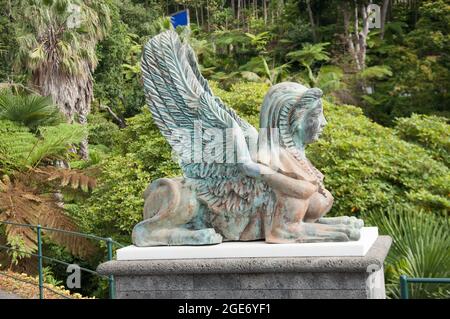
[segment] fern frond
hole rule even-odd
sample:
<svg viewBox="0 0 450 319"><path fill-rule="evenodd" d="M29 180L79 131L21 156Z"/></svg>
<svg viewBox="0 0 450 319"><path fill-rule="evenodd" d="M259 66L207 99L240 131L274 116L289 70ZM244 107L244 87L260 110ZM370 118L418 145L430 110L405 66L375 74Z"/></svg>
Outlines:
<svg viewBox="0 0 450 319"><path fill-rule="evenodd" d="M86 128L78 124L60 124L56 126L46 127L39 128L40 136L36 136L25 127L7 120L0 120L0 163L7 165L5 170L24 170L29 167L35 167L45 159L53 159L62 158L68 150L74 144L80 143L87 135Z"/></svg>
<svg viewBox="0 0 450 319"><path fill-rule="evenodd" d="M76 231L77 227L73 221L58 204L57 200L53 195L40 194L34 189L17 179L12 181L8 176L4 176L0 183L0 221L7 221L16 223L29 224L61 229L69 231ZM95 248L91 241L83 237L52 231L44 231L44 234L52 240L66 248L69 252L77 256L84 257L91 255ZM15 238L22 238L26 251L33 252L37 250L35 229L11 225L7 225L6 230L6 236L10 242Z"/></svg>
<svg viewBox="0 0 450 319"><path fill-rule="evenodd" d="M42 127L39 130L41 137L38 144L34 147L27 160L28 166L37 166L44 158L56 159L60 158L70 149L72 145L80 143L87 135L87 128L78 124L70 124L64 123L56 126Z"/></svg>
<svg viewBox="0 0 450 319"><path fill-rule="evenodd" d="M92 172L92 170L88 171L84 171L73 169L59 168L51 166L47 166L45 167L32 169L31 172L33 174L33 178L39 179L45 182L60 181L59 185L63 187L69 186L73 189L80 189L86 192L96 187L96 178L87 174Z"/></svg>
<svg viewBox="0 0 450 319"><path fill-rule="evenodd" d="M54 242L64 247L73 255L84 258L91 256L96 250L95 245L87 238L62 232L49 230L44 230L43 233ZM74 222L64 211L54 199L46 203L48 204L38 213L38 219L41 226L74 232L79 230ZM52 209L48 209L50 205Z"/></svg>
<svg viewBox="0 0 450 319"><path fill-rule="evenodd" d="M26 160L28 156L32 151L34 146L38 143L38 138L25 127L8 120L0 120L0 162L2 165L2 169L3 173L7 173L13 170L19 170L27 166Z"/></svg>

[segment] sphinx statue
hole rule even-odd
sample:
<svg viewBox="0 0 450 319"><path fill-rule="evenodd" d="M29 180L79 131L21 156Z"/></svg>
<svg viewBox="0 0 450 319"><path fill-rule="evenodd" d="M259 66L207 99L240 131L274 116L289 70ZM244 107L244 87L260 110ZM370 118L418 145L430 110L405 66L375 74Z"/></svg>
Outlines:
<svg viewBox="0 0 450 319"><path fill-rule="evenodd" d="M322 92L316 88L307 88L297 83L285 82L272 86L265 96L261 110L259 131L239 116L214 95L205 79L200 73L195 54L189 45L181 41L177 33L171 30L152 37L145 46L141 64L146 99L156 125L170 144L183 172L183 176L174 178L163 178L153 181L144 192L145 199L143 220L134 227L132 235L133 243L137 246L218 244L224 241L243 241L264 240L268 243L298 243L359 240L363 221L354 217L323 217L333 206L333 195L325 188L324 177L305 156L305 147L318 139L326 123L321 100Z"/></svg>

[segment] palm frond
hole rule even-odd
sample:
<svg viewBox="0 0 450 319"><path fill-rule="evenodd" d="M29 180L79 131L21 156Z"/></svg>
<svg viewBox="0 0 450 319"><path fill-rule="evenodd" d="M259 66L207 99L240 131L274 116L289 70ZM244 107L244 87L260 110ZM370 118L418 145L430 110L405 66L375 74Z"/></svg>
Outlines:
<svg viewBox="0 0 450 319"><path fill-rule="evenodd" d="M287 54L287 57L294 61L297 61L303 65L307 66L306 65L310 66L316 62L323 61L328 61L330 58L329 53L325 51L325 47L329 45L329 43L322 43L312 44L306 43L301 50L293 51Z"/></svg>
<svg viewBox="0 0 450 319"><path fill-rule="evenodd" d="M14 94L7 90L0 90L0 120L8 120L20 123L34 130L39 126L48 125L53 125L62 122L62 117L57 106L52 102L51 98L32 94Z"/></svg>
<svg viewBox="0 0 450 319"><path fill-rule="evenodd" d="M363 79L368 80L378 79L379 80L388 77L392 76L393 73L389 67L384 65L375 65L377 66L373 66L365 68L364 70L360 72L359 76Z"/></svg>
<svg viewBox="0 0 450 319"><path fill-rule="evenodd" d="M33 70L45 69L57 61L67 74L74 75L82 74L86 71L85 63L94 69L97 63L95 51L96 44L105 37L111 26L109 7L104 1L56 1L37 0L30 2L24 1L17 13L17 17L19 33L18 37L19 51L17 65L27 67ZM79 7L81 26L72 28L66 26L73 13L68 9L71 4Z"/></svg>
<svg viewBox="0 0 450 319"><path fill-rule="evenodd" d="M386 269L387 275L387 289L389 294L394 297L399 297L399 287L398 282L400 275L406 275L410 277L428 277L432 278L443 277L449 277L450 273L450 232L448 231L450 227L450 220L448 216L432 214L419 211L413 211L403 208L397 209L389 209L385 211L375 212L371 213L366 220L371 223L379 227L381 233L390 235L393 239L393 245L387 258L388 265ZM450 297L450 290L440 285L415 284L411 286L411 298L435 297L441 294L443 288L447 290L447 298Z"/></svg>

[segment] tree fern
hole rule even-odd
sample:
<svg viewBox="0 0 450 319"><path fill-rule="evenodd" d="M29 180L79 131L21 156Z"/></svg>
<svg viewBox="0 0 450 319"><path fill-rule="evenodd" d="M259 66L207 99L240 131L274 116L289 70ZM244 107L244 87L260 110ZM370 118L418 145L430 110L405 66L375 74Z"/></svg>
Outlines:
<svg viewBox="0 0 450 319"><path fill-rule="evenodd" d="M42 193L38 187L34 187L27 184L30 180L22 181L17 175L12 181L6 174L0 181L0 221L5 221L17 223L37 225L38 224L47 227L62 229L69 231L75 231L77 228L73 221L64 211L53 194ZM44 235L48 236L50 239L66 248L70 252L75 255L83 257L90 255L95 249L92 243L86 238L58 232L44 230ZM9 244L26 252L35 252L37 249L36 234L34 229L27 227L20 227L12 225L6 225L5 230L7 240Z"/></svg>
<svg viewBox="0 0 450 319"><path fill-rule="evenodd" d="M68 124L64 123L56 126L42 127L39 130L41 137L35 146L27 159L27 164L31 166L35 166L41 162L45 158L61 158L73 144L77 144L87 137L87 131L86 127L79 124Z"/></svg>
<svg viewBox="0 0 450 319"><path fill-rule="evenodd" d="M96 181L95 177L89 175L86 173L97 174L93 169L89 170L79 171L81 170L59 168L51 166L46 167L36 168L30 171L29 174L32 175L32 178L38 180L43 183L49 183L54 181L58 181L60 182L54 186L59 187L69 187L73 189L80 189L86 192L96 187Z"/></svg>
<svg viewBox="0 0 450 319"><path fill-rule="evenodd" d="M0 122L0 163L2 163L0 170L5 173L12 170L24 170L28 167L35 167L44 159L60 158L64 156L71 145L79 143L87 135L86 128L78 124L69 124L63 123L55 126L43 127L39 128L39 135L33 134L25 127L4 120Z"/></svg>
<svg viewBox="0 0 450 319"><path fill-rule="evenodd" d="M365 80L381 79L392 76L392 72L388 66L382 65L378 65L374 66L368 67L359 73L360 77Z"/></svg>
<svg viewBox="0 0 450 319"><path fill-rule="evenodd" d="M22 126L8 120L0 120L0 172L9 173L14 170L20 170L26 168L26 160L32 151L34 146L38 143L38 138L33 134L24 126Z"/></svg>

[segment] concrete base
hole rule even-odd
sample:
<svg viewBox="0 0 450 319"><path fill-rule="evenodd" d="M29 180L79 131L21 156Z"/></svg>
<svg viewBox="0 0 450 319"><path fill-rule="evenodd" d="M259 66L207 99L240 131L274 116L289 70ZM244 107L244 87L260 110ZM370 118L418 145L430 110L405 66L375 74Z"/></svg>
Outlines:
<svg viewBox="0 0 450 319"><path fill-rule="evenodd" d="M365 227L361 229L361 237L358 241L338 242L306 243L298 244L268 244L264 241L236 242L225 242L218 245L190 246L163 246L143 247L129 246L117 250L117 260L141 260L162 259L166 260L171 259L199 259L222 258L283 257L317 257L321 256L326 257L363 256L368 252L378 237L378 231L377 227Z"/></svg>
<svg viewBox="0 0 450 319"><path fill-rule="evenodd" d="M114 275L116 280L116 298L147 298L151 299L168 298L190 299L195 298L221 298L225 299L246 298L270 298L274 299L297 298L370 298L385 298L383 263L392 242L389 236L379 236L365 256L359 257L352 256L340 257L277 257L255 258L243 257L233 258L170 259L128 260L110 261L99 265L97 272L106 275Z"/></svg>

